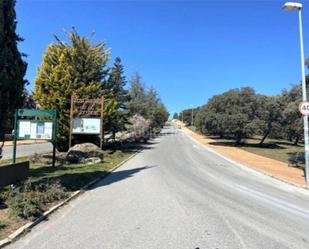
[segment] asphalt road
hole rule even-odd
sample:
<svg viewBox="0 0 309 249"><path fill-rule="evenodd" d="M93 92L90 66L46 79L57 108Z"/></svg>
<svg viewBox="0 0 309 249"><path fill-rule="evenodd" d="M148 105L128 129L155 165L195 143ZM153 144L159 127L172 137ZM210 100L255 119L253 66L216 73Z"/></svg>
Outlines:
<svg viewBox="0 0 309 249"><path fill-rule="evenodd" d="M46 143L42 143L25 145L17 145L17 157L29 156L35 153L40 153L51 152L52 150L52 144L47 142ZM7 159L12 158L13 150L13 146L4 146L3 149L3 159Z"/></svg>
<svg viewBox="0 0 309 249"><path fill-rule="evenodd" d="M241 167L230 162L210 151L175 128L167 127L160 136L146 149L83 195L58 211L47 221L40 224L24 237L8 247L8 249L112 249L197 249L229 249L248 248L265 249L278 248L309 249L309 198L308 191L296 188L246 168Z"/></svg>

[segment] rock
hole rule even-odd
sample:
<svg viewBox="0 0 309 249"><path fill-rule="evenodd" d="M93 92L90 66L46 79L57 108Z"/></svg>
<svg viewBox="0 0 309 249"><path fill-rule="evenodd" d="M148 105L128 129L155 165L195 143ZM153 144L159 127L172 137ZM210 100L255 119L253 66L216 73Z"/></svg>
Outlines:
<svg viewBox="0 0 309 249"><path fill-rule="evenodd" d="M70 148L66 156L66 160L71 163L85 163L86 159L93 158L98 158L102 161L104 156L104 152L99 147L94 144L90 143L81 143L83 144L78 144Z"/></svg>
<svg viewBox="0 0 309 249"><path fill-rule="evenodd" d="M102 162L102 159L98 157L90 157L92 158L88 158L84 159L84 163L87 164L96 164Z"/></svg>

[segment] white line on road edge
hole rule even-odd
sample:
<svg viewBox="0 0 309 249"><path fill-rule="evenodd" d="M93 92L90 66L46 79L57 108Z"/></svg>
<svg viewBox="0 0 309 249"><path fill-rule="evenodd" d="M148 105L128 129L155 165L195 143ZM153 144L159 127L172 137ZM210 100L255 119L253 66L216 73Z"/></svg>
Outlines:
<svg viewBox="0 0 309 249"><path fill-rule="evenodd" d="M125 163L134 157L143 150L139 150L136 152L128 158L121 162L102 176L99 177L82 187L81 190L76 191L69 197L65 200L58 204L54 206L45 212L43 213L44 214L32 222L30 222L25 225L21 227L11 234L6 238L0 241L0 249L10 244L22 235L27 233L28 232L35 226L45 219L54 212L72 200L76 198L81 194L83 193L92 186L106 177L111 173L120 167Z"/></svg>
<svg viewBox="0 0 309 249"><path fill-rule="evenodd" d="M259 171L259 170L233 160L225 156L197 140L184 131L181 131L194 142L200 145L205 149L210 152L235 165L247 171L255 174L266 179L270 179L270 178L282 187L291 189L298 192L308 195L309 193L308 191L309 187L290 182L286 180L279 178L276 176L269 173L263 171Z"/></svg>

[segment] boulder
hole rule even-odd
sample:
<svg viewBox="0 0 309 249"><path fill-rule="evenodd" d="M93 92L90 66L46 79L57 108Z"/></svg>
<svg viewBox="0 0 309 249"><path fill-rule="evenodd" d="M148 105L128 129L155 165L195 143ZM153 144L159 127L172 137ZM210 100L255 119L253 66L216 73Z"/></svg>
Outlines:
<svg viewBox="0 0 309 249"><path fill-rule="evenodd" d="M71 147L67 153L66 158L67 161L71 163L85 163L86 161L86 159L93 158L97 158L101 160L102 161L104 156L104 152L99 147L94 144L90 143L81 143L83 144L78 144ZM89 160L92 161L94 160Z"/></svg>

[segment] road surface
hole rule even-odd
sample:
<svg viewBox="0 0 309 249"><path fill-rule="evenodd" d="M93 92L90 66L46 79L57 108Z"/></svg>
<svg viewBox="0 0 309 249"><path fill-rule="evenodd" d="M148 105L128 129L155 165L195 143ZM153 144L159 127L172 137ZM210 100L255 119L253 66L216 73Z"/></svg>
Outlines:
<svg viewBox="0 0 309 249"><path fill-rule="evenodd" d="M83 195L58 211L45 222L41 223L28 234L7 248L12 249L136 249L231 249L248 248L256 249L289 248L298 249L309 249L309 196L307 191L293 187L249 169L238 166L217 155L172 126L164 129L162 135L158 138L146 149Z"/></svg>
<svg viewBox="0 0 309 249"><path fill-rule="evenodd" d="M52 150L52 144L47 142L46 143L42 143L25 145L17 145L17 157L29 156L35 153L40 153L51 152ZM12 158L13 150L13 146L4 146L3 149L3 159L7 159Z"/></svg>

